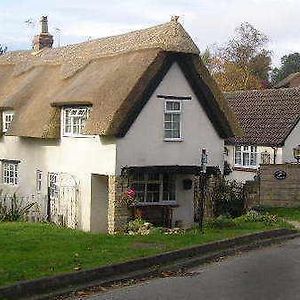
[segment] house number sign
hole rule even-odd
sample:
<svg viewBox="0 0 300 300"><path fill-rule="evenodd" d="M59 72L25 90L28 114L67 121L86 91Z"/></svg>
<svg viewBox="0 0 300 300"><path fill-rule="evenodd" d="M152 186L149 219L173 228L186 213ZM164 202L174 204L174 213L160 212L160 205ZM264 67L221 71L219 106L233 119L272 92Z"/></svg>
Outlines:
<svg viewBox="0 0 300 300"><path fill-rule="evenodd" d="M283 180L286 179L287 175L288 174L284 171L282 170L278 170L274 172L274 177L279 180Z"/></svg>

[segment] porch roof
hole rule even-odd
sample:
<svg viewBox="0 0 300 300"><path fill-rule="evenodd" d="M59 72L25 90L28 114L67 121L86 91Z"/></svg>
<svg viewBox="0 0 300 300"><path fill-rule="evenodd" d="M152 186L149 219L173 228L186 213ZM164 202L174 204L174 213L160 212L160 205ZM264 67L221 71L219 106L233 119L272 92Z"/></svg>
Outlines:
<svg viewBox="0 0 300 300"><path fill-rule="evenodd" d="M137 173L164 173L185 174L192 174L196 175L200 174L202 169L201 166L193 165L164 165L162 166L137 166L123 167L122 169L122 173L134 174ZM209 175L215 175L220 174L220 169L216 166L207 166L206 170L206 174Z"/></svg>

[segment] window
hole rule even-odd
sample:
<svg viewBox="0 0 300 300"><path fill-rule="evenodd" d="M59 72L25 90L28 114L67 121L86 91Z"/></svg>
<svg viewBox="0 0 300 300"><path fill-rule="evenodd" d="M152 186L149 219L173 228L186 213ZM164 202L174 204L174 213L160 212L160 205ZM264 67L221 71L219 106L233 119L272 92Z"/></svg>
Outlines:
<svg viewBox="0 0 300 300"><path fill-rule="evenodd" d="M63 116L63 135L66 136L80 136L85 125L87 119L88 119L91 107L73 107L71 108L64 108L62 118Z"/></svg>
<svg viewBox="0 0 300 300"><path fill-rule="evenodd" d="M235 149L235 164L236 166L249 167L256 167L257 165L257 147L255 146L236 146Z"/></svg>
<svg viewBox="0 0 300 300"><path fill-rule="evenodd" d="M58 173L50 172L52 173L48 173L48 180L49 194L51 198L56 198L58 196L59 190L58 183L59 175Z"/></svg>
<svg viewBox="0 0 300 300"><path fill-rule="evenodd" d="M17 162L3 161L2 164L2 172L3 182L4 184L13 185L17 185L18 183L18 164Z"/></svg>
<svg viewBox="0 0 300 300"><path fill-rule="evenodd" d="M36 173L36 188L37 192L40 192L42 188L42 172L41 170L37 170Z"/></svg>
<svg viewBox="0 0 300 300"><path fill-rule="evenodd" d="M271 162L271 156L269 152L267 151L265 151L261 153L261 164L270 164Z"/></svg>
<svg viewBox="0 0 300 300"><path fill-rule="evenodd" d="M7 130L8 130L10 126L14 116L14 112L12 111L4 111L2 116L3 118L3 132L7 132Z"/></svg>
<svg viewBox="0 0 300 300"><path fill-rule="evenodd" d="M164 136L165 140L181 140L182 137L181 132L181 102L179 101L167 101L165 102L164 123Z"/></svg>
<svg viewBox="0 0 300 300"><path fill-rule="evenodd" d="M131 185L136 191L136 196L139 203L146 203L159 204L171 202L175 202L176 199L175 194L176 189L175 188L175 176L171 174L148 174L143 173L139 174L135 174L131 180Z"/></svg>

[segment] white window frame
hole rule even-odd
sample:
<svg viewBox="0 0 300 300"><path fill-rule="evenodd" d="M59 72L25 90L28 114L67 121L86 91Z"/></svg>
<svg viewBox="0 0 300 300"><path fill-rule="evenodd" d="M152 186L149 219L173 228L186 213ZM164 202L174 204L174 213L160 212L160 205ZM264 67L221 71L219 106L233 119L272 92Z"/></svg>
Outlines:
<svg viewBox="0 0 300 300"><path fill-rule="evenodd" d="M172 176L172 178L174 186L174 192L173 190L174 195L174 199L171 200L167 199L164 199L164 193L167 193L164 189L164 184L163 177L164 179L164 174L157 174L155 174L159 176L157 180L152 180L148 177L151 175L146 173L144 175L144 179L142 180L132 180L130 184L134 187L135 184L145 184L143 192L144 196L143 201L138 201L139 206L140 205L165 205L176 204L176 176L173 174L165 174L166 175ZM153 195L152 197L152 201L148 201L147 199L148 191L148 185L151 184L158 184L159 186L159 201L155 202L153 202ZM138 192L137 190L137 198L139 197ZM169 198L170 197L170 193L168 193L168 197Z"/></svg>
<svg viewBox="0 0 300 300"><path fill-rule="evenodd" d="M42 188L42 171L38 169L37 171L36 169L36 190L37 192L41 192Z"/></svg>
<svg viewBox="0 0 300 300"><path fill-rule="evenodd" d="M179 100L166 100L164 106L164 140L167 141L181 141L183 140L182 133L182 102ZM173 124L174 123L173 120L169 121L170 120L166 120L166 115L171 115L171 119L175 115L179 116L179 137L166 137L166 131L176 131L172 128L170 129L165 127L167 123ZM167 109L167 104L170 103L178 103L180 108L177 110L176 110L170 109L172 110ZM171 127L173 127L172 124Z"/></svg>
<svg viewBox="0 0 300 300"><path fill-rule="evenodd" d="M2 130L4 133L8 131L10 127L12 120L13 122L14 115L14 111L3 111L2 114Z"/></svg>
<svg viewBox="0 0 300 300"><path fill-rule="evenodd" d="M245 168L257 168L259 165L258 161L258 157L257 146L251 145L237 145L236 147L235 145L234 158L235 166ZM248 158L248 159L245 158L249 157Z"/></svg>
<svg viewBox="0 0 300 300"><path fill-rule="evenodd" d="M19 162L6 160L3 160L2 163L2 180L3 184L8 185L16 186L19 182L19 171L18 166Z"/></svg>
<svg viewBox="0 0 300 300"><path fill-rule="evenodd" d="M70 107L64 107L63 106L61 115L62 123L62 136L69 137L85 137L87 136L82 134L82 129L84 128L86 121L89 117L91 109L91 107L89 106L72 106ZM67 122L69 122L70 126L70 131L66 131L67 126ZM75 118L78 118L78 123L75 123ZM67 115L68 113L73 115L68 117ZM74 129L78 127L78 132Z"/></svg>

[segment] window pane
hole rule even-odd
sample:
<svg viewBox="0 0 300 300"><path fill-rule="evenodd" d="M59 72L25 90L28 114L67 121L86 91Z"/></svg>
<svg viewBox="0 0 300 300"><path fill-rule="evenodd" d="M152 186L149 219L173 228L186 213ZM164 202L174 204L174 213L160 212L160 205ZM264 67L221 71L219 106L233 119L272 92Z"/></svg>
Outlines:
<svg viewBox="0 0 300 300"><path fill-rule="evenodd" d="M249 166L250 162L250 160L249 153L243 153L243 165L245 166Z"/></svg>

